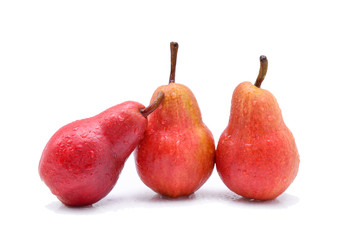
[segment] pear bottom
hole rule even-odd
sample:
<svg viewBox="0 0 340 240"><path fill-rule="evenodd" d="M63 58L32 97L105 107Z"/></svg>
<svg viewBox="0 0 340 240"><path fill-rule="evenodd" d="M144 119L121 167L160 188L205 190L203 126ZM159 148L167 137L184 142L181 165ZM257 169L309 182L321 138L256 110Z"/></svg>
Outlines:
<svg viewBox="0 0 340 240"><path fill-rule="evenodd" d="M215 145L211 133L203 127L194 131L190 130L184 130L180 133L175 131L167 133L147 131L135 154L136 156L136 165L138 173L141 179L146 185L159 194L173 198L191 195L205 183L210 176L213 170L215 162Z"/></svg>
<svg viewBox="0 0 340 240"><path fill-rule="evenodd" d="M274 199L284 192L294 180L298 171L299 161L299 157L294 139L289 131L283 132L277 132L270 135L250 138L240 138L229 135L227 130L221 135L216 152L216 164L217 170L221 178L227 187L234 192L246 198L261 200L270 200Z"/></svg>

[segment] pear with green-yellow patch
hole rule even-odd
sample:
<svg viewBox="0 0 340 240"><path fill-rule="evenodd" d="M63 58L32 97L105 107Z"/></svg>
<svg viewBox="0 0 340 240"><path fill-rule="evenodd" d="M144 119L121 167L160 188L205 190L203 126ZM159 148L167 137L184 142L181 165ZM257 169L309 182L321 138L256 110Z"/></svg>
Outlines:
<svg viewBox="0 0 340 240"><path fill-rule="evenodd" d="M149 187L157 193L173 198L190 195L202 186L210 176L214 167L215 161L215 147L213 135L203 122L201 114L196 98L189 88L181 84L175 83L175 74L178 46L175 42L170 42L171 54L171 71L169 84L157 88L153 95L151 103L160 91L164 91L164 100L153 114L148 117L149 122L143 139L140 143L135 152L136 167L141 180Z"/></svg>

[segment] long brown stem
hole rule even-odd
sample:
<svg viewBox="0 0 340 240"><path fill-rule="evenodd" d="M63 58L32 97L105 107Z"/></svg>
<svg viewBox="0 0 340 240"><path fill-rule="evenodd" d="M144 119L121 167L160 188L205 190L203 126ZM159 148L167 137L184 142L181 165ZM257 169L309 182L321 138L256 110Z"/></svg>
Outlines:
<svg viewBox="0 0 340 240"><path fill-rule="evenodd" d="M171 70L170 74L169 83L174 83L175 81L175 75L176 67L177 57L178 47L179 47L177 42L172 42L170 43L171 57Z"/></svg>
<svg viewBox="0 0 340 240"><path fill-rule="evenodd" d="M260 70L256 81L254 85L259 88L260 88L261 85L266 75L268 67L268 61L266 57L267 56L262 55L261 57L260 55Z"/></svg>
<svg viewBox="0 0 340 240"><path fill-rule="evenodd" d="M140 112L145 118L155 110L156 110L159 105L160 105L164 98L164 92L162 91L160 91L153 102L147 107L143 109L140 109Z"/></svg>

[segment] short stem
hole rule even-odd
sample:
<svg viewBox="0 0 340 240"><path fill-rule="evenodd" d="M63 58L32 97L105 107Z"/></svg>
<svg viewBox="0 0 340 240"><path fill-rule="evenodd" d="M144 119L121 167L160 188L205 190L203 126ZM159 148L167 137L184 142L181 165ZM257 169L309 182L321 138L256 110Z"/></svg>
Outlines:
<svg viewBox="0 0 340 240"><path fill-rule="evenodd" d="M155 110L156 110L159 105L160 105L164 98L164 92L160 91L153 102L147 107L143 109L140 109L140 112L145 118Z"/></svg>
<svg viewBox="0 0 340 240"><path fill-rule="evenodd" d="M172 42L170 43L171 57L171 70L170 74L169 83L174 83L175 81L175 75L176 67L177 57L178 47L179 47L177 42Z"/></svg>
<svg viewBox="0 0 340 240"><path fill-rule="evenodd" d="M260 55L260 70L256 81L254 85L259 88L260 88L261 85L266 75L268 67L268 61L266 57L267 56L262 55L261 57Z"/></svg>

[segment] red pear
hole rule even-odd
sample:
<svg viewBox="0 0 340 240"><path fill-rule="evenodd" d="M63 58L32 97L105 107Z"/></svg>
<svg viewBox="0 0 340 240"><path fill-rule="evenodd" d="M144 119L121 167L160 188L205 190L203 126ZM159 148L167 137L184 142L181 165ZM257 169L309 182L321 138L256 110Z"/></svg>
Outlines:
<svg viewBox="0 0 340 240"><path fill-rule="evenodd" d="M269 200L275 198L284 192L293 181L297 175L299 164L299 155L294 138L291 132L286 126L283 120L280 108L274 96L268 91L260 88L262 82L266 74L268 63L266 56L260 56L261 66L259 75L254 86L249 82L244 82L238 85L233 93L229 123L227 127L220 137L216 152L216 162L217 170L221 178L228 188L243 197L260 200Z"/></svg>
<svg viewBox="0 0 340 240"><path fill-rule="evenodd" d="M39 166L39 173L41 178L60 201L69 206L79 206L90 205L98 201L107 195L112 189L116 183L126 160L142 138L147 126L147 116L156 109L164 97L164 95L161 91L152 104L146 108L143 105L136 102L128 101L110 108L103 112L93 117L73 122L59 129L52 137L47 144L42 154Z"/></svg>
<svg viewBox="0 0 340 240"><path fill-rule="evenodd" d="M212 134L202 121L201 113L195 97L188 87L175 83L175 77L176 59L178 47L177 43L171 42L171 71L169 84L164 86L160 86L155 92L151 100L152 102L159 92L163 91L165 96L163 101L153 114L148 117L149 123L143 139L135 151L137 172L143 182L157 193L171 197L187 196L193 193L204 184L211 174L215 163L215 147Z"/></svg>

